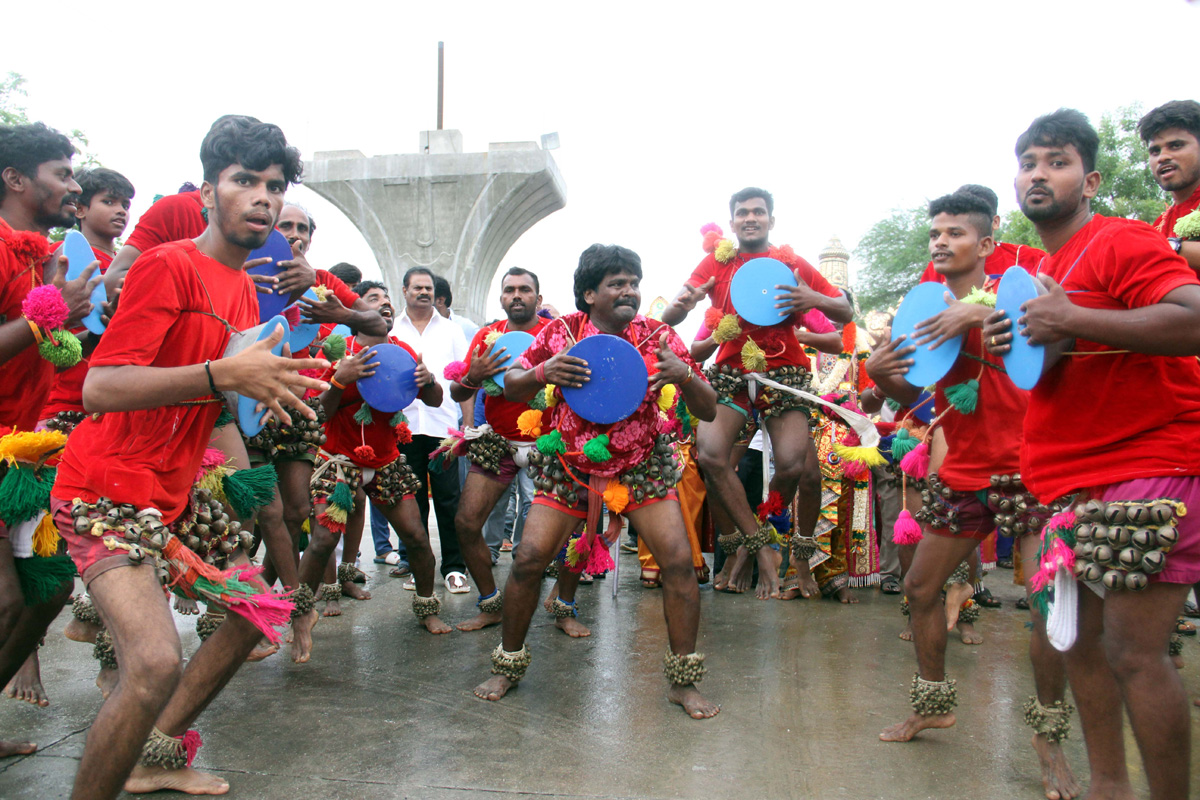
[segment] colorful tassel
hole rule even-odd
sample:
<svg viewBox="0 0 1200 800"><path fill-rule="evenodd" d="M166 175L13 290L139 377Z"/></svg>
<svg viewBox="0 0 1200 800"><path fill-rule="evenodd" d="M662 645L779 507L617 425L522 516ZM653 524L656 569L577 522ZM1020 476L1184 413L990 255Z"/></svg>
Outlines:
<svg viewBox="0 0 1200 800"><path fill-rule="evenodd" d="M905 508L900 513L894 526L893 543L900 546L916 545L922 540L923 534L920 525Z"/></svg>
<svg viewBox="0 0 1200 800"><path fill-rule="evenodd" d="M395 412L389 421L389 426L394 428L409 422L403 410Z"/></svg>
<svg viewBox="0 0 1200 800"><path fill-rule="evenodd" d="M719 343L723 343L735 340L741 336L743 332L737 316L733 314L727 314L720 318L717 325L712 330L712 336L715 342Z"/></svg>
<svg viewBox="0 0 1200 800"><path fill-rule="evenodd" d="M541 435L542 412L534 409L530 409L523 412L518 416L517 423L518 429L522 435L536 439Z"/></svg>
<svg viewBox="0 0 1200 800"><path fill-rule="evenodd" d="M19 558L13 559L26 606L38 605L49 601L61 592L73 579L76 574L75 564L69 556L64 554L45 557Z"/></svg>
<svg viewBox="0 0 1200 800"><path fill-rule="evenodd" d="M51 513L45 513L34 531L32 542L33 551L37 557L48 558L57 554L60 538L57 526L54 522Z"/></svg>
<svg viewBox="0 0 1200 800"><path fill-rule="evenodd" d="M566 447L562 440L561 434L558 430L554 430L547 434L544 434L536 439L535 445L540 452L545 455L552 455L561 454L566 452Z"/></svg>
<svg viewBox="0 0 1200 800"><path fill-rule="evenodd" d="M594 463L602 463L609 460L613 457L607 447L610 442L609 437L605 434L601 434L589 440L583 447L583 455L590 461Z"/></svg>
<svg viewBox="0 0 1200 800"><path fill-rule="evenodd" d="M974 412L977 406L980 385L978 380L970 379L964 383L951 386L945 389L945 395L947 400L955 409L964 414L970 414Z"/></svg>
<svg viewBox="0 0 1200 800"><path fill-rule="evenodd" d="M328 335L322 344L322 352L325 358L332 363L342 359L345 355L347 347L345 338L339 334Z"/></svg>
<svg viewBox="0 0 1200 800"><path fill-rule="evenodd" d="M618 514L622 513L628 505L629 499L629 494L628 487L616 480L610 479L606 485L605 489L602 496L606 506L611 513Z"/></svg>
<svg viewBox="0 0 1200 800"><path fill-rule="evenodd" d="M244 469L233 471L224 476L222 481L224 493L233 509L240 519L248 521L259 508L270 503L274 498L278 478L274 465L268 464L252 469Z"/></svg>
<svg viewBox="0 0 1200 800"><path fill-rule="evenodd" d="M527 403L530 409L541 411L547 409L547 395L545 391L538 390Z"/></svg>
<svg viewBox="0 0 1200 800"><path fill-rule="evenodd" d="M966 297L961 300L965 303L981 305L986 307L995 308L996 302L996 293L985 291L979 287L973 287Z"/></svg>
<svg viewBox="0 0 1200 800"><path fill-rule="evenodd" d="M68 368L77 364L82 356L82 344L76 335L65 329L58 329L50 333L38 346L39 355L44 359L60 369Z"/></svg>
<svg viewBox="0 0 1200 800"><path fill-rule="evenodd" d="M899 428L895 433L891 446L891 454L894 461L898 461L916 448L920 441L915 437L905 428Z"/></svg>
<svg viewBox="0 0 1200 800"><path fill-rule="evenodd" d="M616 568L608 548L601 537L596 537L586 563L583 570L591 575L600 575Z"/></svg>
<svg viewBox="0 0 1200 800"><path fill-rule="evenodd" d="M882 465L887 462L876 447L858 446L849 446L839 443L834 446L835 453L845 462L854 461L861 462L869 468Z"/></svg>
<svg viewBox="0 0 1200 800"><path fill-rule="evenodd" d="M373 447L369 445L364 444L355 447L353 451L355 457L360 463L363 462L373 460L377 457Z"/></svg>
<svg viewBox="0 0 1200 800"><path fill-rule="evenodd" d="M741 360L743 367L746 372L763 372L767 367L767 361L765 352L752 339L748 338L744 344L741 351Z"/></svg>
<svg viewBox="0 0 1200 800"><path fill-rule="evenodd" d="M463 361L454 361L447 365L443 371L443 376L447 381L458 382L465 376L468 370L468 365Z"/></svg>
<svg viewBox="0 0 1200 800"><path fill-rule="evenodd" d="M223 406L214 424L214 428L220 428L234 422L234 417L227 407Z"/></svg>
<svg viewBox="0 0 1200 800"><path fill-rule="evenodd" d="M843 462L843 476L853 480L865 479L871 470L861 461L848 460Z"/></svg>
<svg viewBox="0 0 1200 800"><path fill-rule="evenodd" d="M493 344L503 335L499 330L493 330L484 336L484 345L490 349Z"/></svg>
<svg viewBox="0 0 1200 800"><path fill-rule="evenodd" d="M394 436L397 444L402 445L412 444L413 438L409 425L405 422L398 425L393 429Z"/></svg>
<svg viewBox="0 0 1200 800"><path fill-rule="evenodd" d="M356 411L353 416L353 421L361 425L371 424L373 421L373 417L369 405L364 401Z"/></svg>
<svg viewBox="0 0 1200 800"><path fill-rule="evenodd" d="M713 252L715 259L722 264L727 263L733 259L737 254L737 248L727 239L721 239L715 246Z"/></svg>
<svg viewBox="0 0 1200 800"><path fill-rule="evenodd" d="M900 460L900 469L911 478L922 479L928 476L930 461L929 447L926 443L922 442Z"/></svg>
<svg viewBox="0 0 1200 800"><path fill-rule="evenodd" d="M756 515L759 520L766 520L769 516L777 515L783 512L785 508L781 494L775 490L769 491L766 499L759 504L756 510Z"/></svg>
<svg viewBox="0 0 1200 800"><path fill-rule="evenodd" d="M547 384L544 389L545 399L545 404L546 408L552 408L558 404L559 399L556 393L556 386L553 384Z"/></svg>
<svg viewBox="0 0 1200 800"><path fill-rule="evenodd" d="M482 387L487 396L492 397L501 397L504 393L504 389L495 381L493 377L488 377L483 380Z"/></svg>
<svg viewBox="0 0 1200 800"><path fill-rule="evenodd" d="M58 287L48 284L32 288L21 303L21 315L45 331L61 328L66 322L69 316L69 308Z"/></svg>
<svg viewBox="0 0 1200 800"><path fill-rule="evenodd" d="M191 768L200 747L204 745L199 733L195 730L188 730L182 738L182 743L186 757L186 765ZM325 287L313 287L318 290Z"/></svg>
<svg viewBox="0 0 1200 800"><path fill-rule="evenodd" d="M661 388L657 403L659 409L665 413L669 412L676 400L677 394L677 390L675 384L666 384Z"/></svg>
<svg viewBox="0 0 1200 800"><path fill-rule="evenodd" d="M23 464L10 467L0 484L0 519L11 527L31 519L36 515L49 507L50 490L53 485L56 472L54 468L44 467L39 471L32 466Z"/></svg>
<svg viewBox="0 0 1200 800"><path fill-rule="evenodd" d="M721 321L723 316L720 309L714 306L710 306L705 312L704 317L704 326L712 333L716 331L717 327Z"/></svg>

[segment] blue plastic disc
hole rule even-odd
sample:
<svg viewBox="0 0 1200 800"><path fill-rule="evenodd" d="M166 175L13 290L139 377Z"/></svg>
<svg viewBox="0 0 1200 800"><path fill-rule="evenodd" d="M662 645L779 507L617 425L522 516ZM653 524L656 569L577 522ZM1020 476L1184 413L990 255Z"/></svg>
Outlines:
<svg viewBox="0 0 1200 800"><path fill-rule="evenodd" d="M1032 390L1041 376L1044 365L1044 345L1030 343L1028 339L1019 333L1017 320L1022 314L1020 307L1024 303L1038 296L1042 290L1036 279L1021 266L1012 266L1004 273L997 291L996 309L1005 312L1006 317L1012 321L1012 338L1010 350L1002 358L1009 377L1019 389Z"/></svg>
<svg viewBox="0 0 1200 800"><path fill-rule="evenodd" d="M373 409L387 413L400 411L412 404L419 392L415 375L417 362L405 349L397 345L386 343L367 348L375 352L367 361L377 364L374 375L358 380L357 387L364 401Z"/></svg>
<svg viewBox="0 0 1200 800"><path fill-rule="evenodd" d="M347 325L341 324L337 324L330 332L327 336L339 335L348 338L353 335L351 330Z"/></svg>
<svg viewBox="0 0 1200 800"><path fill-rule="evenodd" d="M903 334L908 337L904 346L911 344L916 326L948 308L944 296L947 290L944 284L928 282L919 284L907 293L896 314L892 328L893 340ZM948 373L956 361L962 346L963 337L959 336L942 344L932 351L928 344L918 345L916 351L907 357L913 359L914 363L903 378L913 386L923 387L933 384Z"/></svg>
<svg viewBox="0 0 1200 800"><path fill-rule="evenodd" d="M86 267L97 260L92 248L83 234L77 230L70 230L63 239L62 254L68 258L68 270L66 276L67 281L76 280ZM98 335L104 332L106 326L101 322L102 306L107 299L107 292L102 280L94 289L90 298L94 308L82 321L83 326L89 331ZM98 271L93 274L93 278L99 275Z"/></svg>
<svg viewBox="0 0 1200 800"><path fill-rule="evenodd" d="M295 354L307 348L315 339L319 333L320 323L309 323L299 322L292 330L288 338L289 345L291 352ZM310 288L303 296L315 302L319 299L314 291Z"/></svg>
<svg viewBox="0 0 1200 800"><path fill-rule="evenodd" d="M259 433L264 426L263 420L269 411L255 412L259 401L238 394L237 409L237 421L244 435L251 437ZM283 326L285 334L271 349L271 353L277 356L281 355L284 343L288 341L288 332L289 325L286 319L282 315L272 318L261 325L255 341L261 341L269 337L276 329L279 324Z"/></svg>
<svg viewBox="0 0 1200 800"><path fill-rule="evenodd" d="M272 262L246 270L251 274L273 276L281 272L278 262L291 260L294 256L285 236L277 230L272 230L264 246L251 252L247 258L247 261L270 256ZM273 292L268 294L258 293L257 295L260 311L260 321L265 321L281 313L288 305L288 295L280 295Z"/></svg>
<svg viewBox="0 0 1200 800"><path fill-rule="evenodd" d="M491 352L499 348L504 348L506 352L501 365L505 370L493 376L494 381L503 388L505 375L508 367L516 361L534 341L534 335L524 331L511 331L499 337L493 344Z"/></svg>
<svg viewBox="0 0 1200 800"><path fill-rule="evenodd" d="M599 424L610 424L626 418L635 412L645 397L648 385L648 373L645 361L633 345L621 338L604 333L584 338L568 351L569 355L584 359L591 373L589 380L580 388L560 387L565 401L577 415L589 421Z"/></svg>
<svg viewBox="0 0 1200 800"><path fill-rule="evenodd" d="M775 325L787 319L791 315L775 307L780 290L774 288L779 285L796 286L797 280L791 269L777 259L763 257L749 260L736 271L730 283L730 299L738 315L754 325L763 326Z"/></svg>

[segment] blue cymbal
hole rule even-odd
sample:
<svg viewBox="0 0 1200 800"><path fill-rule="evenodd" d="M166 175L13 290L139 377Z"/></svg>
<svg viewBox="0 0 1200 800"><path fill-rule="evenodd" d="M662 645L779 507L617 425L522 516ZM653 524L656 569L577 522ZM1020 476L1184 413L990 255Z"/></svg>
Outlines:
<svg viewBox="0 0 1200 800"><path fill-rule="evenodd" d="M892 327L893 340L904 334L908 337L904 347L912 343L916 326L948 308L944 296L947 290L944 284L928 282L919 284L907 293L897 312ZM904 377L912 386L923 387L933 384L947 374L957 360L964 338L960 336L943 343L932 351L928 344L918 345L915 351L909 356L914 362Z"/></svg>
<svg viewBox="0 0 1200 800"><path fill-rule="evenodd" d="M367 358L368 363L377 363L374 375L360 379L357 383L358 390L364 401L373 409L387 413L394 413L407 407L416 399L419 392L415 374L417 363L407 350L395 344L385 343L367 348L374 353Z"/></svg>
<svg viewBox="0 0 1200 800"><path fill-rule="evenodd" d="M493 352L502 347L506 351L501 365L505 370L492 377L496 383L503 388L505 375L508 367L515 363L516 361L534 341L534 335L524 331L511 331L499 337L493 344L492 348L489 352Z"/></svg>
<svg viewBox="0 0 1200 800"><path fill-rule="evenodd" d="M738 315L754 325L769 326L785 321L791 315L775 307L781 290L774 288L779 285L796 286L797 280L791 269L777 259L763 257L749 260L736 271L730 283L730 299Z"/></svg>
<svg viewBox="0 0 1200 800"><path fill-rule="evenodd" d="M68 281L77 279L84 269L97 259L91 246L84 235L79 230L70 230L63 239L62 254L68 258L68 270L66 276ZM90 299L93 305L93 310L81 320L82 324L87 330L98 335L104 332L106 327L101 321L102 305L107 299L107 292L102 280L93 290ZM91 277L96 278L100 274L98 269Z"/></svg>
<svg viewBox="0 0 1200 800"><path fill-rule="evenodd" d="M255 412L259 401L238 394L237 407L237 419L239 426L244 434L249 437L255 436L264 428L263 419L268 412L264 409L260 412ZM284 336L271 349L272 354L278 356L282 354L283 344L287 342L289 325L286 319L281 315L268 320L260 326L253 340L257 342L266 339L276 330L277 326L282 325L284 329Z"/></svg>
<svg viewBox="0 0 1200 800"><path fill-rule="evenodd" d="M291 260L294 256L285 236L277 230L273 230L264 245L248 254L247 261L270 256L272 262L246 270L251 274L273 276L281 272L278 262ZM265 321L281 313L288 305L288 295L280 295L273 292L267 294L257 293L260 312L260 320Z"/></svg>
<svg viewBox="0 0 1200 800"><path fill-rule="evenodd" d="M1012 321L1012 339L1010 349L1002 358L1010 380L1020 389L1029 390L1034 388L1041 376L1044 364L1044 345L1030 343L1027 337L1021 336L1017 321L1022 314L1021 305L1042 293L1042 288L1036 279L1021 266L1012 266L1005 272L997 290L996 308Z"/></svg>
<svg viewBox="0 0 1200 800"><path fill-rule="evenodd" d="M311 323L300 322L292 330L288 338L289 345L291 352L295 354L307 348L318 335L320 328L319 323ZM319 299L311 287L302 296L315 302Z"/></svg>
<svg viewBox="0 0 1200 800"><path fill-rule="evenodd" d="M577 415L597 424L608 424L622 420L634 413L645 398L648 385L648 371L642 356L632 344L618 337L599 333L585 338L569 349L569 355L583 359L591 372L589 380L581 387L560 387L565 401Z"/></svg>

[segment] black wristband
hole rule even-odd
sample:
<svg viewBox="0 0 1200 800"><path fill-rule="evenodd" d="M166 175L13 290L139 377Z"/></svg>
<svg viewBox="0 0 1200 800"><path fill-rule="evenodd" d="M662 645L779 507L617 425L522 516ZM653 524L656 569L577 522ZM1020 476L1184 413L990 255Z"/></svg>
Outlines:
<svg viewBox="0 0 1200 800"><path fill-rule="evenodd" d="M211 360L206 359L204 366L210 388L213 395L217 397L221 397L221 393L217 390L210 368Z"/></svg>
<svg viewBox="0 0 1200 800"><path fill-rule="evenodd" d="M1167 241L1177 255L1180 253L1183 241L1181 237L1168 237Z"/></svg>

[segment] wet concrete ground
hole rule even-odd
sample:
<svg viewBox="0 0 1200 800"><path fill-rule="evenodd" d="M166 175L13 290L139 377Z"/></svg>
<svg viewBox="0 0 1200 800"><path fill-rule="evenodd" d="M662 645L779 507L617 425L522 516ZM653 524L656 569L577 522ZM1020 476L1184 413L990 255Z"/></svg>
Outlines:
<svg viewBox="0 0 1200 800"><path fill-rule="evenodd" d="M881 744L877 731L905 716L914 661L911 646L896 638L903 624L896 599L869 588L855 592L862 604L850 607L826 601L766 602L702 590L701 651L708 655L704 692L723 705L715 719L694 722L665 700L661 664L666 641L659 593L639 587L635 556L623 555L618 598L611 599L611 578L580 589L582 619L595 631L591 639L569 640L540 612L528 638L535 659L523 684L500 703L477 700L470 690L488 675L490 650L500 641L498 629L433 637L419 629L409 607L413 594L364 556L372 601L343 600L344 615L317 625L313 662L295 666L286 652L244 667L198 723L205 743L196 765L228 778L235 798L465 798L498 797L670 798L1040 798L1042 787L1020 707L1033 687L1026 655L1025 615L1012 608L1018 592L1006 570L989 576L988 585L1006 606L982 614L983 646L970 647L950 641L947 670L959 681L958 727L906 744ZM90 647L64 639L65 612L52 627L42 654L42 675L53 704L45 710L0 698L0 733L39 741L39 753L0 761L0 799L43 800L67 797L90 722L100 705ZM476 595L447 595L439 580L446 621L457 622L470 617ZM1185 684L1194 697L1200 693L1200 648L1192 637L1185 643ZM1078 732L1065 746L1074 767L1086 779L1086 762ZM191 617L177 617L186 654L198 646ZM1139 795L1147 790L1131 735L1126 746ZM496 573L503 578L510 559L504 554Z"/></svg>

